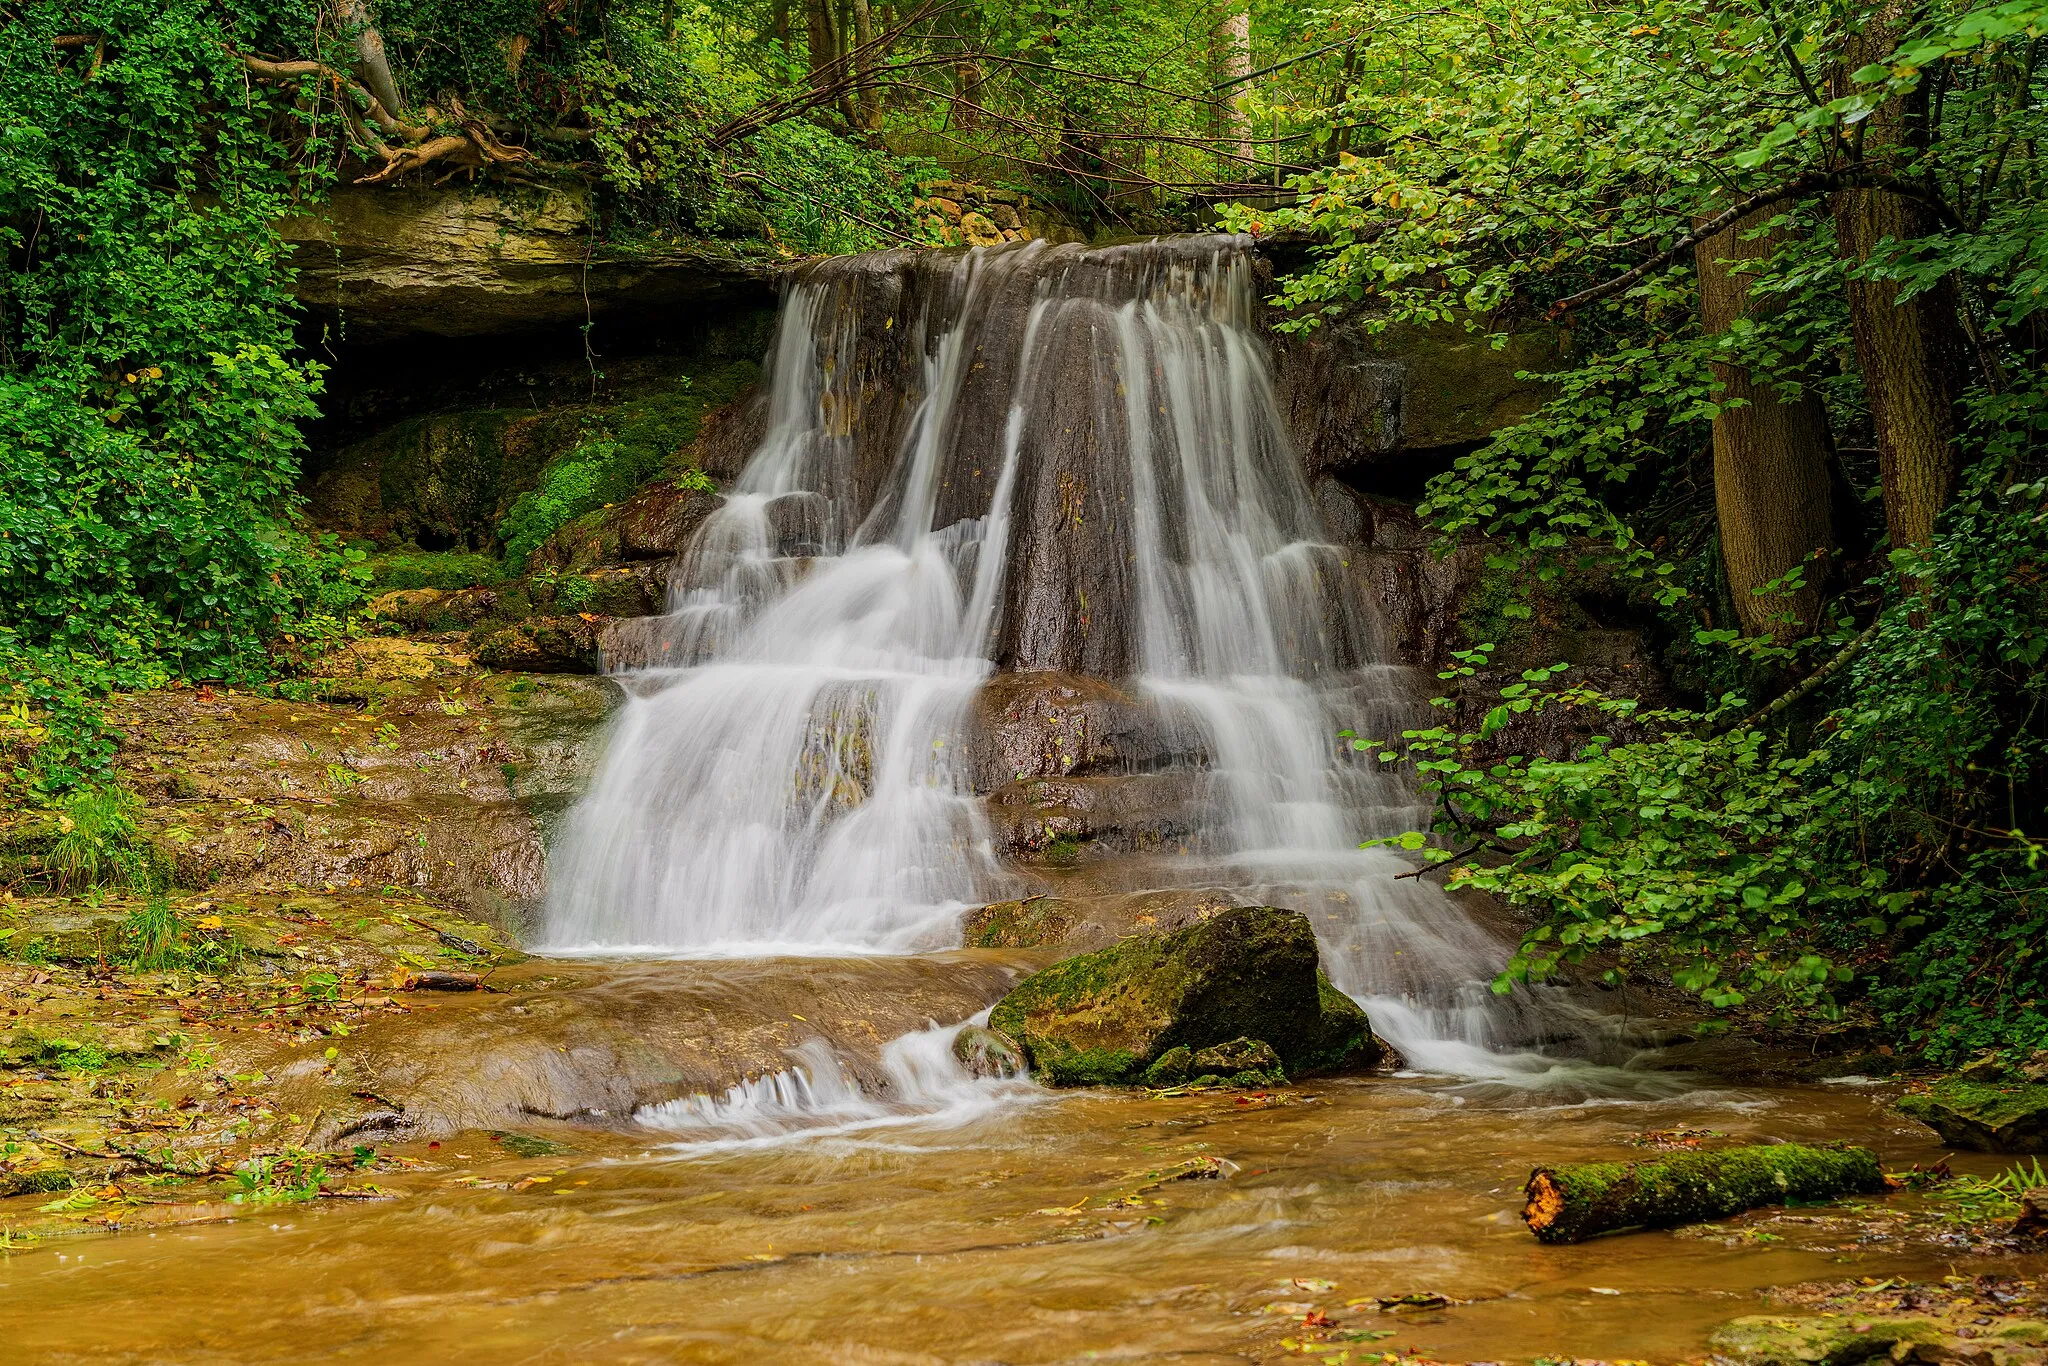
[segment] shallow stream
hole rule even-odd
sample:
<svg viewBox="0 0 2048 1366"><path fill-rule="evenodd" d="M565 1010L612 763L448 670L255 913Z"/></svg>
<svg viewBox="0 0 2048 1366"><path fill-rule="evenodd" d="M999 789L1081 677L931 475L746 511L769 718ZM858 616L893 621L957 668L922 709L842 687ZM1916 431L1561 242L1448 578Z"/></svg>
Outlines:
<svg viewBox="0 0 2048 1366"><path fill-rule="evenodd" d="M976 1113L958 1108L930 1121L726 1143L665 1150L652 1132L629 1136L550 1126L575 1152L520 1160L484 1133L405 1150L431 1166L379 1180L403 1199L280 1206L226 1223L129 1231L0 1260L0 1305L38 1306L31 1316L0 1309L12 1360L310 1361L333 1360L980 1362L1283 1360L1311 1309L1361 1335L1355 1351L1401 1349L1450 1360L1529 1360L1539 1355L1678 1360L1700 1355L1713 1325L1760 1309L1758 1288L1812 1279L1977 1274L2004 1264L1888 1231L1899 1218L1850 1218L1851 1209L1762 1212L1718 1226L1716 1237L1644 1232L1562 1249L1538 1245L1518 1223L1519 1188L1534 1160L1641 1157L1628 1134L1692 1126L1743 1139L1846 1139L1875 1145L1892 1167L1939 1158L1924 1129L1893 1117L1869 1087L1699 1090L1672 1099L1545 1105L1424 1078L1366 1077L1260 1095L1002 1092ZM1380 1312L1373 1298L1444 1295L1442 1309ZM209 1210L164 1206L163 1218L204 1217Z"/></svg>

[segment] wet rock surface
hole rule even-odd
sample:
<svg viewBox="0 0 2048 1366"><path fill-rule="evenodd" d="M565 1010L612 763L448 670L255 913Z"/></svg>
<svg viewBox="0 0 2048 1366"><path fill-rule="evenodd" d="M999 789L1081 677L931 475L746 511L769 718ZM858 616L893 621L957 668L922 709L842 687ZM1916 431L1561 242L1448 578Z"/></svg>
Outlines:
<svg viewBox="0 0 2048 1366"><path fill-rule="evenodd" d="M1015 855L1048 854L1069 859L1079 856L1077 846L1085 844L1090 851L1145 851L1185 846L1201 829L1210 786L1209 776L1198 771L1172 771L1160 773L1038 779L1011 784L988 795L987 808L998 850Z"/></svg>
<svg viewBox="0 0 2048 1366"><path fill-rule="evenodd" d="M1029 969L1029 957L981 953L906 959L818 959L709 963L550 961L525 958L502 932L393 887L382 892L178 894L161 903L135 894L9 899L0 941L0 1197L68 1189L126 1173L208 1180L281 1154L366 1153L369 1145L436 1140L464 1131L544 1130L532 1143L579 1144L570 1125L629 1131L640 1108L790 1068L797 1047L820 1040L874 1093L888 1096L881 1046L934 1020L972 1016ZM987 1075L1014 1075L1022 1062L995 1042L977 1054ZM142 967L136 955L144 925L156 924L168 946L161 961Z"/></svg>
<svg viewBox="0 0 2048 1366"><path fill-rule="evenodd" d="M962 943L973 948L1059 948L1069 953L1101 948L1131 934L1160 933L1180 929L1249 904L1239 894L1223 889L1174 889L1093 895L1078 889L1071 895L1040 895L988 905L969 912L962 920Z"/></svg>
<svg viewBox="0 0 2048 1366"><path fill-rule="evenodd" d="M2048 1360L2048 1301L2036 1282L1994 1275L1952 1276L1939 1284L1837 1282L1788 1287L1768 1296L1782 1312L1738 1318L1717 1330L1710 1341L1717 1358L1750 1366L1799 1366L1876 1361L1903 1363L1982 1363L1986 1366L2031 1366Z"/></svg>
<svg viewBox="0 0 2048 1366"><path fill-rule="evenodd" d="M324 661L324 676L305 688L331 700L301 701L209 688L138 694L120 701L111 717L125 734L118 760L126 782L144 801L139 822L163 864L183 887L410 887L500 923L517 922L545 891L543 832L594 766L601 729L617 694L612 685L593 679L513 677L483 673L459 648L371 637Z"/></svg>
<svg viewBox="0 0 2048 1366"><path fill-rule="evenodd" d="M1310 474L1412 461L1413 453L1473 446L1537 409L1547 396L1541 383L1518 377L1524 371L1540 373L1557 368L1560 338L1548 328L1531 328L1512 333L1501 351L1455 322L1426 328L1399 323L1375 334L1349 320L1287 338L1280 347L1276 389L1292 435Z"/></svg>
<svg viewBox="0 0 2048 1366"><path fill-rule="evenodd" d="M723 502L719 495L663 478L645 486L624 502L585 515L559 531L532 556L533 565L581 571L628 561L668 560L684 549L695 530Z"/></svg>
<svg viewBox="0 0 2048 1366"><path fill-rule="evenodd" d="M1033 779L1149 771L1174 762L1200 762L1200 738L1186 728L1172 726L1154 705L1127 686L1081 675L1042 671L999 673L977 693L968 746L968 765L974 791L985 793Z"/></svg>
<svg viewBox="0 0 2048 1366"><path fill-rule="evenodd" d="M526 672L597 673L602 665L601 636L612 620L591 612L572 615L533 617L516 624L482 633L473 645L476 662L490 669Z"/></svg>
<svg viewBox="0 0 2048 1366"><path fill-rule="evenodd" d="M990 1026L1018 1042L1038 1075L1055 1085L1126 1084L1142 1080L1147 1068L1175 1047L1193 1052L1239 1040L1261 1041L1277 1052L1292 1074L1371 1065L1381 1054L1361 1009L1328 986L1317 965L1317 943L1306 919L1293 911L1256 907L1229 911L1179 930L1123 940L1114 946L1069 958L1024 980L991 1011Z"/></svg>
<svg viewBox="0 0 2048 1366"><path fill-rule="evenodd" d="M1017 959L970 955L886 960L752 960L739 964L529 962L492 974L487 992L449 998L362 1032L348 1048L345 1063L318 1067L312 1048L278 1066L293 1108L302 1113L324 1103L330 1112L313 1145L442 1137L461 1130L500 1128L545 1119L628 1127L639 1110L688 1095L719 1095L743 1080L792 1067L792 1049L817 1038L867 1086L887 1095L878 1059L882 1045L935 1019L959 1020L986 1006L1026 969Z"/></svg>

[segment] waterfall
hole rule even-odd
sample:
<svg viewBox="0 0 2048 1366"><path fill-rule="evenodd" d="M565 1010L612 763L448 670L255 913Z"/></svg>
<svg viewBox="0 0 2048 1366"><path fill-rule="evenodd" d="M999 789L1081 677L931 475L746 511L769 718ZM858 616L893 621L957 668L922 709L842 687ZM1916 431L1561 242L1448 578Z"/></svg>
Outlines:
<svg viewBox="0 0 2048 1366"><path fill-rule="evenodd" d="M629 695L600 775L557 843L547 935L555 947L692 953L907 952L956 944L958 913L1011 890L970 778L963 745L977 691L996 669L1059 669L1127 680L1194 743L1213 778L1186 869L1311 916L1335 983L1364 1002L1380 1030L1417 1065L1478 1076L1540 1073L1543 1059L1496 1051L1543 1036L1545 1020L1487 991L1500 944L1394 854L1357 845L1425 821L1412 787L1352 752L1336 732L1390 735L1415 714L1415 701L1318 515L1275 404L1253 256L1244 241L1219 236L1093 250L1036 243L956 254L897 251L816 263L790 283L769 365L767 433L734 490L673 567L668 614L651 623L647 658L618 673Z"/></svg>

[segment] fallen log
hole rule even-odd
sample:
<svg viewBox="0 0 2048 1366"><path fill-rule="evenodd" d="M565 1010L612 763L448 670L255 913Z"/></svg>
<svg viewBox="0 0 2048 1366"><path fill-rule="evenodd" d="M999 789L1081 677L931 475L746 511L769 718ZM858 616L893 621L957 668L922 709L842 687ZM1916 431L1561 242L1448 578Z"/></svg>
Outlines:
<svg viewBox="0 0 2048 1366"><path fill-rule="evenodd" d="M1846 1194L1882 1192L1892 1188L1871 1151L1855 1147L1821 1148L1782 1144L1686 1153L1659 1160L1630 1163L1589 1163L1537 1168L1528 1179L1523 1220L1539 1241L1569 1244L1605 1233L1644 1228L1663 1228L1715 1219L1761 1206L1797 1201L1817 1202Z"/></svg>
<svg viewBox="0 0 2048 1366"><path fill-rule="evenodd" d="M481 989L482 979L477 973L443 970L423 970L403 973L395 988L402 991L472 991Z"/></svg>

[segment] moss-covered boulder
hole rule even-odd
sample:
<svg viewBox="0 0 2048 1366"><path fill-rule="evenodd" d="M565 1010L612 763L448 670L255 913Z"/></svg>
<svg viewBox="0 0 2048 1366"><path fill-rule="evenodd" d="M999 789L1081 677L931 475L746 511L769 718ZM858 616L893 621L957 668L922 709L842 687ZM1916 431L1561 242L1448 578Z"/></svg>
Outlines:
<svg viewBox="0 0 2048 1366"><path fill-rule="evenodd" d="M1165 1087L1188 1085L1204 1086L1261 1087L1286 1084L1285 1068L1273 1047L1261 1041L1243 1037L1196 1051L1182 1045L1170 1049L1147 1068L1142 1079L1146 1086Z"/></svg>
<svg viewBox="0 0 2048 1366"><path fill-rule="evenodd" d="M529 672L597 672L600 668L599 636L609 619L590 614L570 616L537 617L500 630L482 632L472 643L475 662L487 668Z"/></svg>
<svg viewBox="0 0 2048 1366"><path fill-rule="evenodd" d="M1993 1083L1952 1076L1924 1092L1904 1096L1897 1105L1902 1112L1932 1127L1947 1144L1971 1150L2010 1153L2048 1152L2048 1084Z"/></svg>
<svg viewBox="0 0 2048 1366"><path fill-rule="evenodd" d="M955 1037L952 1049L954 1056L970 1075L980 1078L999 1078L1016 1076L1027 1069L1021 1051L1013 1041L994 1030L971 1024L964 1027Z"/></svg>
<svg viewBox="0 0 2048 1366"><path fill-rule="evenodd" d="M1363 1011L1322 977L1313 929L1298 912L1268 907L1235 909L1170 933L1132 938L1057 964L1023 980L992 1010L990 1026L1017 1041L1038 1077L1054 1085L1136 1084L1154 1063L1178 1047L1194 1053L1239 1041L1265 1043L1291 1076L1371 1065L1382 1053Z"/></svg>

